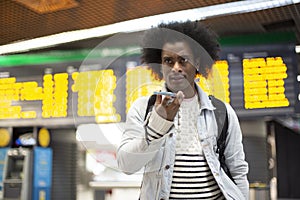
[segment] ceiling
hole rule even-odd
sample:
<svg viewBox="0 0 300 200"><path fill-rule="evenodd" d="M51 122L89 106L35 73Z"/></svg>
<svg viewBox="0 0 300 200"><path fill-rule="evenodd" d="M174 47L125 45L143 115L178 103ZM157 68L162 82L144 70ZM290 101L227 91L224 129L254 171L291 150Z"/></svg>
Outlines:
<svg viewBox="0 0 300 200"><path fill-rule="evenodd" d="M90 28L114 23L147 16L175 11L226 3L235 1L225 0L170 0L166 1L160 0L67 0L1 0L0 3L0 45L8 44L14 42L48 35L68 31ZM291 31L295 33L297 39L297 43L300 44L300 3L287 6L247 13L209 18L203 21L209 24L217 33L220 37L225 36L238 35L252 33L266 33L276 31ZM57 46L53 48L60 49L86 48L95 45L95 39L91 39ZM65 9L63 5L57 5L65 1Z"/></svg>

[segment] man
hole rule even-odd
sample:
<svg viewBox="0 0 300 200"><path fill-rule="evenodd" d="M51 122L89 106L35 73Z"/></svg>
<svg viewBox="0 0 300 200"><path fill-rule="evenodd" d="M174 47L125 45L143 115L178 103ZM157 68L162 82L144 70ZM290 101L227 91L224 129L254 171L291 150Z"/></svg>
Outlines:
<svg viewBox="0 0 300 200"><path fill-rule="evenodd" d="M158 72L161 70L166 87L161 90L172 92L173 96L157 94L153 109L145 118L148 98L144 97L137 100L130 109L127 116L126 127L117 155L118 164L121 170L128 174L134 173L144 167L144 171L140 197L141 200L164 199L233 199L237 200L248 199L249 186L247 178L248 168L243 149L242 140L242 135L237 117L230 105L226 104L228 120L228 134L226 140L226 146L224 154L226 163L234 182L229 178L220 166L217 150L217 144L218 130L215 116L213 110L215 109L206 93L199 88L194 80L198 72L206 77L213 63L218 57L219 46L215 35L206 27L201 22L174 22L167 24L162 24L145 32L143 40L142 50L142 61Z"/></svg>

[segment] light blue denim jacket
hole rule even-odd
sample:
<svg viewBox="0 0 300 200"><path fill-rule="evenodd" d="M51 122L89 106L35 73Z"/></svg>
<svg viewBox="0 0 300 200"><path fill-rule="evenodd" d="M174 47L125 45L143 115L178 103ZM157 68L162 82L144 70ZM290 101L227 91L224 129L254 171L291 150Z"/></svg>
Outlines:
<svg viewBox="0 0 300 200"><path fill-rule="evenodd" d="M132 174L138 172L144 167L144 171L142 185L140 195L140 200L168 200L171 186L175 155L176 131L174 127L167 132L162 138L151 141L151 143L147 142L145 136L144 117L148 101L148 97L143 97L134 102L128 113L126 121L126 127L122 137L122 140L117 153L117 159L119 167L125 174ZM249 184L247 178L248 168L248 164L245 159L242 142L242 134L240 128L238 119L234 111L230 105L226 104L228 115L228 135L226 139L226 148L224 154L226 159L226 163L236 184L231 181L220 166L216 151L217 145L217 126L213 110L215 109L206 93L198 87L198 93L200 98L201 110L197 123L200 141L208 164L218 184L226 199L231 200L243 200L249 198ZM151 114L149 113L147 120Z"/></svg>

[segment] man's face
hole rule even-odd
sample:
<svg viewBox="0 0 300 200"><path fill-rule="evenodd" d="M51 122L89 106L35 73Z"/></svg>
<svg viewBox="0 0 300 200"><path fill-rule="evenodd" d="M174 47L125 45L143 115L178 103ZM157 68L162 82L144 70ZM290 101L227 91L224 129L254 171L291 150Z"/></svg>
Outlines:
<svg viewBox="0 0 300 200"><path fill-rule="evenodd" d="M161 58L162 56L162 72L168 88L173 92L181 91L185 94L189 94L195 90L194 85L194 80L196 73L196 69L194 66L194 58L193 53L191 49L187 43L183 41L172 43L165 43L163 46L162 53Z"/></svg>

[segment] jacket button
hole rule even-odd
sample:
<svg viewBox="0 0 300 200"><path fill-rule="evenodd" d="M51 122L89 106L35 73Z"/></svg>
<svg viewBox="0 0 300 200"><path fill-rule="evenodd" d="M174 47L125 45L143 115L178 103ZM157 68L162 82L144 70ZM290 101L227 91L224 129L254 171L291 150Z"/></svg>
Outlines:
<svg viewBox="0 0 300 200"><path fill-rule="evenodd" d="M173 137L173 133L171 133L170 132L169 137Z"/></svg>
<svg viewBox="0 0 300 200"><path fill-rule="evenodd" d="M169 165L166 165L165 168L166 169L168 170L170 167Z"/></svg>

